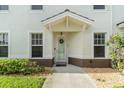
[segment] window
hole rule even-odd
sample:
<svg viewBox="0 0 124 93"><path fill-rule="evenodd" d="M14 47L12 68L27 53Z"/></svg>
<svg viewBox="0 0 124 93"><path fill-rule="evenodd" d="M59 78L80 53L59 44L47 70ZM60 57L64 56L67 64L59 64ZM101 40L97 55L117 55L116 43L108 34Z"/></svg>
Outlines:
<svg viewBox="0 0 124 93"><path fill-rule="evenodd" d="M31 6L32 10L42 10L43 9L43 5L33 5Z"/></svg>
<svg viewBox="0 0 124 93"><path fill-rule="evenodd" d="M8 10L8 5L0 5L0 10Z"/></svg>
<svg viewBox="0 0 124 93"><path fill-rule="evenodd" d="M105 9L105 5L93 5L93 8L94 10L99 9Z"/></svg>
<svg viewBox="0 0 124 93"><path fill-rule="evenodd" d="M43 57L43 42L42 38L42 36L43 38L42 33L32 33L31 37L32 39L32 57Z"/></svg>
<svg viewBox="0 0 124 93"><path fill-rule="evenodd" d="M95 33L94 36L94 57L105 57L105 33Z"/></svg>
<svg viewBox="0 0 124 93"><path fill-rule="evenodd" d="M8 57L8 34L6 33L0 33L0 57Z"/></svg>

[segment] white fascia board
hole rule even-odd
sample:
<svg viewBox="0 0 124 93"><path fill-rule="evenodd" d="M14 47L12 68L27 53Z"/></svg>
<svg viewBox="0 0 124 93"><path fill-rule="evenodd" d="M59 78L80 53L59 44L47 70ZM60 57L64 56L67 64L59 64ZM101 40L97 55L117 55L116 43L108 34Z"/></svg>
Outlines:
<svg viewBox="0 0 124 93"><path fill-rule="evenodd" d="M78 20L84 22L82 23L86 23L90 25L94 22L87 19L74 14L70 13L69 12L69 16Z"/></svg>
<svg viewBox="0 0 124 93"><path fill-rule="evenodd" d="M47 20L43 22L43 25L46 25L57 20L64 18L65 16L69 16L73 18L83 22L84 23L86 23L90 25L94 22L92 21L91 21L85 18L79 16L71 13L70 12L66 12L62 14L61 14Z"/></svg>
<svg viewBox="0 0 124 93"><path fill-rule="evenodd" d="M44 20L43 25L46 25L57 20L64 18L66 15L67 17L67 13L67 12L60 15L58 15L45 21Z"/></svg>

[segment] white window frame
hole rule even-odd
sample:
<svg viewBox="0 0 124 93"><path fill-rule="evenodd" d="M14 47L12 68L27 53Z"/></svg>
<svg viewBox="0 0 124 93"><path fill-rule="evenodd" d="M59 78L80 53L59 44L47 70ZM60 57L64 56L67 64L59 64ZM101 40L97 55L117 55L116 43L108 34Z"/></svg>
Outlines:
<svg viewBox="0 0 124 93"><path fill-rule="evenodd" d="M0 31L0 33L7 33L8 35L8 44L5 46L8 46L8 57L0 57L1 58L10 58L10 31ZM1 44L0 46L2 46Z"/></svg>
<svg viewBox="0 0 124 93"><path fill-rule="evenodd" d="M39 31L34 31L32 32L33 31L29 32L29 58L32 59L43 59L44 55L44 35L43 32ZM42 45L41 45L43 48L43 50L42 57L32 57L32 36L31 38L32 34L42 34ZM39 46L38 44L37 46ZM34 46L35 46L35 45L34 44Z"/></svg>
<svg viewBox="0 0 124 93"><path fill-rule="evenodd" d="M94 32L93 35L93 58L97 59L101 59L106 58L106 44L105 46L106 38L106 32ZM104 52L105 50L104 57L95 57L94 53L95 51L94 50L94 46L104 46ZM105 39L104 44L95 44L94 40L95 42L94 38L95 40L94 35L95 34L104 34L105 36L104 41Z"/></svg>

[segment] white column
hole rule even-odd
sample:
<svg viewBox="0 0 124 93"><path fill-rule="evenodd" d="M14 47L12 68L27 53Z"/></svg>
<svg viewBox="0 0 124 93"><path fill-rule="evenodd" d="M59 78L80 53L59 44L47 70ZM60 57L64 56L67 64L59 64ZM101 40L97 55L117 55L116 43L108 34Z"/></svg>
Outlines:
<svg viewBox="0 0 124 93"><path fill-rule="evenodd" d="M44 57L47 59L52 59L53 57L52 50L53 52L53 34L50 23L46 28L45 26L44 33L44 37L45 35L44 40L45 38L44 43L44 54L45 52Z"/></svg>
<svg viewBox="0 0 124 93"><path fill-rule="evenodd" d="M82 46L82 58L84 58L85 52L84 54L85 50L84 52L85 48L84 46L86 41L86 39L85 41L86 37L85 35L87 26L88 25L84 24L82 26L82 32L81 30L82 39L81 37L82 44L81 42Z"/></svg>

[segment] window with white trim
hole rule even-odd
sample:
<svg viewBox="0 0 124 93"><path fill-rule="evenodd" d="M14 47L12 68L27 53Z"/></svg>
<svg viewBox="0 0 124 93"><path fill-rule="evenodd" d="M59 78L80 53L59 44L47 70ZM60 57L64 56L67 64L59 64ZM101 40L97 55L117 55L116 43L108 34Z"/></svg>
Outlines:
<svg viewBox="0 0 124 93"><path fill-rule="evenodd" d="M32 5L31 8L33 10L42 10L43 9L43 5Z"/></svg>
<svg viewBox="0 0 124 93"><path fill-rule="evenodd" d="M8 33L0 33L0 57L8 57Z"/></svg>
<svg viewBox="0 0 124 93"><path fill-rule="evenodd" d="M42 33L32 33L31 35L31 39L32 43L31 41L32 47L32 57L43 57L43 38Z"/></svg>
<svg viewBox="0 0 124 93"><path fill-rule="evenodd" d="M8 8L8 5L0 5L0 11L3 10L8 10L9 6Z"/></svg>
<svg viewBox="0 0 124 93"><path fill-rule="evenodd" d="M94 33L94 57L105 57L105 33Z"/></svg>

